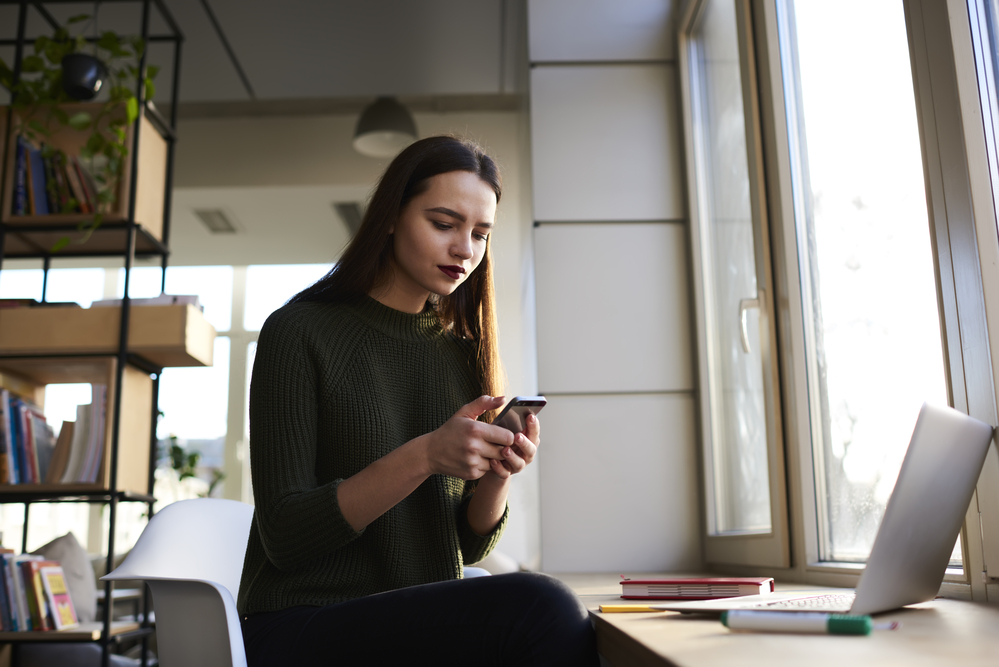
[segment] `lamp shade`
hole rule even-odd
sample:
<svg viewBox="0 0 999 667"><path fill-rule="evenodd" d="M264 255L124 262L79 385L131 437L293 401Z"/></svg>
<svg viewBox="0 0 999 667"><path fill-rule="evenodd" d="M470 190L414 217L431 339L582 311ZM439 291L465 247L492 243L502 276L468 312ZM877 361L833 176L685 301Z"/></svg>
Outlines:
<svg viewBox="0 0 999 667"><path fill-rule="evenodd" d="M408 110L392 97L380 97L365 109L358 120L354 135L353 146L360 153L367 156L380 158L393 157L417 138L415 122Z"/></svg>

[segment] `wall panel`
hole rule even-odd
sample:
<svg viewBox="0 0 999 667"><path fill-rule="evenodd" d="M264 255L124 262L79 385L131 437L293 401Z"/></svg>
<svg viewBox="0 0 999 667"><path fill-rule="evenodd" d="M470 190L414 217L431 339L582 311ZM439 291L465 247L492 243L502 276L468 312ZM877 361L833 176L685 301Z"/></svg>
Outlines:
<svg viewBox="0 0 999 667"><path fill-rule="evenodd" d="M535 221L676 220L685 216L675 65L669 64L573 66L534 67L531 72L531 118Z"/></svg>
<svg viewBox="0 0 999 667"><path fill-rule="evenodd" d="M692 361L692 332L686 229L682 223L585 223L541 225L536 231L535 252L537 283L539 388L548 393L583 393L693 390L694 384Z"/></svg>

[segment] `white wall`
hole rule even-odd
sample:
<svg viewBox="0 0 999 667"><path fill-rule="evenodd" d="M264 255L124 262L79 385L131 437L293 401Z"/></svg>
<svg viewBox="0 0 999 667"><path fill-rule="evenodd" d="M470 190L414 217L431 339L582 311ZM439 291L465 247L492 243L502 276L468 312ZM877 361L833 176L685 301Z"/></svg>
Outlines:
<svg viewBox="0 0 999 667"><path fill-rule="evenodd" d="M672 3L668 0L529 0L528 10L531 71L531 147L537 276L539 387L550 399L543 417L541 472L542 568L550 572L683 570L698 567L701 560L698 521L695 391L686 211L676 68L672 35Z"/></svg>

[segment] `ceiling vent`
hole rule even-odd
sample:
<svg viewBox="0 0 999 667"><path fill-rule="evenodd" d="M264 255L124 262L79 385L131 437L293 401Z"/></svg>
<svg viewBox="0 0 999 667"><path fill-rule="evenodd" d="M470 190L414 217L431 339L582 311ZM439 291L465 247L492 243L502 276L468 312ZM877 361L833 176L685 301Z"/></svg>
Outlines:
<svg viewBox="0 0 999 667"><path fill-rule="evenodd" d="M332 206L347 228L351 236L355 235L360 227L363 215L363 211L360 204L356 202L333 202Z"/></svg>
<svg viewBox="0 0 999 667"><path fill-rule="evenodd" d="M221 209L194 209L194 213L209 231L211 234L233 234L237 232L237 229L230 218L230 216Z"/></svg>

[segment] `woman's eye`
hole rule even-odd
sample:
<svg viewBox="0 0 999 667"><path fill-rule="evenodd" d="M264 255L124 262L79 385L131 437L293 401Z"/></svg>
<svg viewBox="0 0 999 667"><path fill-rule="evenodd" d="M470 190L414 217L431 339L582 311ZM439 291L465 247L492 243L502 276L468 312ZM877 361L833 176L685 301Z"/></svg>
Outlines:
<svg viewBox="0 0 999 667"><path fill-rule="evenodd" d="M438 229L442 230L446 230L451 229L451 225L435 221L431 221L434 226Z"/></svg>
<svg viewBox="0 0 999 667"><path fill-rule="evenodd" d="M486 234L479 234L477 233L472 235L474 238L480 241L487 241L488 239L488 235Z"/></svg>

